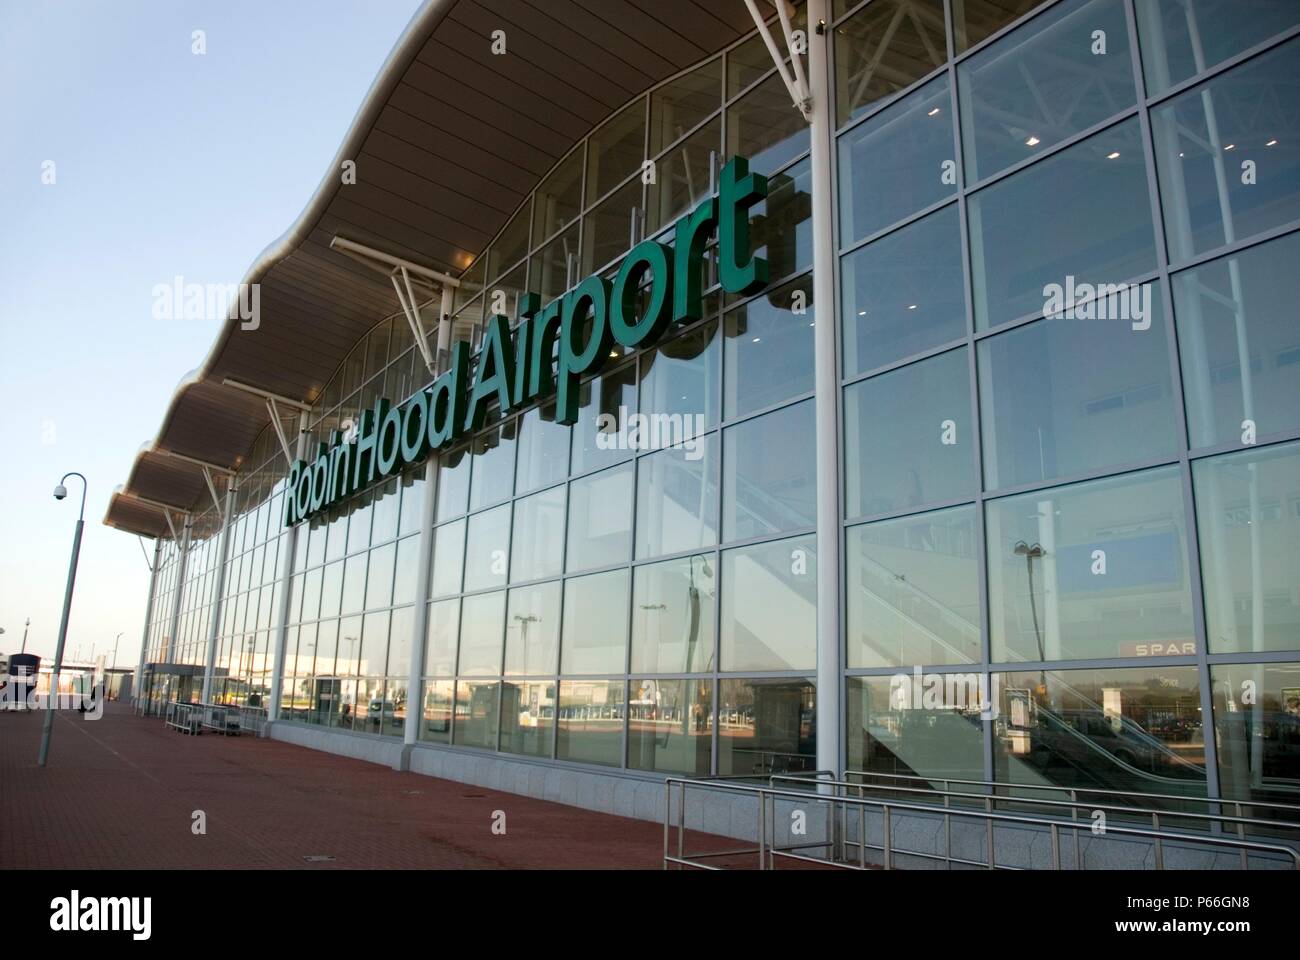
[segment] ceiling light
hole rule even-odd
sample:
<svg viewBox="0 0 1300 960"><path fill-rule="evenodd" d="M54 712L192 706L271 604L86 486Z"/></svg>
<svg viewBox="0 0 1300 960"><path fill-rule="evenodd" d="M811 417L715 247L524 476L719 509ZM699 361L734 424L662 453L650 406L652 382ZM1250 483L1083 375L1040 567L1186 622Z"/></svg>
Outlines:
<svg viewBox="0 0 1300 960"><path fill-rule="evenodd" d="M915 310L917 307L916 303L911 305L909 305L907 309L911 310Z"/></svg>
<svg viewBox="0 0 1300 960"><path fill-rule="evenodd" d="M1275 138L1267 142L1265 146L1272 146L1277 144L1278 140Z"/></svg>
<svg viewBox="0 0 1300 960"><path fill-rule="evenodd" d="M1224 150L1227 151L1231 150L1235 148L1235 144L1230 144L1226 146L1225 146Z"/></svg>
<svg viewBox="0 0 1300 960"><path fill-rule="evenodd" d="M1107 155L1107 159L1117 159L1120 155L1120 151L1113 151Z"/></svg>
<svg viewBox="0 0 1300 960"><path fill-rule="evenodd" d="M1040 140L1035 136L1031 135L1025 142L1027 146L1033 147L1039 144Z"/></svg>
<svg viewBox="0 0 1300 960"><path fill-rule="evenodd" d="M940 113L940 108L936 107L929 111L927 115L931 117L935 116Z"/></svg>

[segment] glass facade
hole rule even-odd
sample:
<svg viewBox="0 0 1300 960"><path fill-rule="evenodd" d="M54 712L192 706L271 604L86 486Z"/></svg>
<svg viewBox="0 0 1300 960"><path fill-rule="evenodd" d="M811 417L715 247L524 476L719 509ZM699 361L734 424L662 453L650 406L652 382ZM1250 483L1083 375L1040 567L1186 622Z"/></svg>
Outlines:
<svg viewBox="0 0 1300 960"><path fill-rule="evenodd" d="M1289 122L1300 120L1295 7L1262 3L1255 18L1239 18L1218 0L836 1L831 26L834 197L814 223L809 133L755 35L655 87L615 112L561 159L466 272L454 300L453 336L477 346L487 314L511 314L522 290L552 299L590 272L612 276L632 242L651 237L673 244L672 222L713 190L722 163L741 154L769 178L769 198L751 211L751 247L771 263L770 284L756 296L723 295L707 250L704 316L632 354L617 348L600 375L581 384L579 422L563 427L547 403L500 417L425 470L378 485L294 532L280 529L284 460L269 429L239 474L223 589L217 593L221 519L214 509L194 520L188 558L164 545L148 630L148 663L204 665L212 615L218 616L213 699L265 705L283 630L280 719L439 746L652 773L754 774L816 767L819 616L840 618L841 763L846 769L1167 794L1295 801L1300 795L1300 592L1300 330L1295 317L1300 180ZM306 423L309 449L382 396L397 404L432 379L401 316L378 323L324 388ZM818 610L817 483L834 470L839 488L839 610ZM835 327L839 449L817 450L814 336L822 323ZM834 239L830 303L814 301L812 231ZM166 697L198 698L198 688L168 675ZM632 415L657 426L636 436L618 428Z"/></svg>

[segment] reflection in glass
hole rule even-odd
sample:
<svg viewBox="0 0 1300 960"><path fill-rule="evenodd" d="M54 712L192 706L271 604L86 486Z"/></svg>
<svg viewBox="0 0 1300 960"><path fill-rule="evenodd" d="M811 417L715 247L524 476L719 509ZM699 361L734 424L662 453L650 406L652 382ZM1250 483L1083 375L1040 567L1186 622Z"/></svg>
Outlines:
<svg viewBox="0 0 1300 960"><path fill-rule="evenodd" d="M995 777L997 781L1164 794L1206 795L1205 746L1196 667L1180 666L1049 672L1033 671L993 675L999 710L994 722ZM1108 802L1123 802L1122 794L1116 794ZM1160 802L1142 798L1142 807Z"/></svg>
<svg viewBox="0 0 1300 960"><path fill-rule="evenodd" d="M1300 219L1300 142L1291 132L1300 113L1300 89L1295 82L1295 62L1300 40L1293 40L1152 108L1150 117L1170 258L1176 262Z"/></svg>
<svg viewBox="0 0 1300 960"><path fill-rule="evenodd" d="M976 512L974 506L967 506L852 527L846 533L848 666L853 667L900 666L966 663L980 660L981 640L976 543Z"/></svg>
<svg viewBox="0 0 1300 960"><path fill-rule="evenodd" d="M623 569L566 580L564 587L564 624L560 671L563 675L581 675L622 673L626 667L627 645L627 613L629 573Z"/></svg>
<svg viewBox="0 0 1300 960"><path fill-rule="evenodd" d="M462 675L496 676L501 673L505 619L505 592L497 592L464 597L462 601L458 672Z"/></svg>
<svg viewBox="0 0 1300 960"><path fill-rule="evenodd" d="M511 496L514 476L515 438L516 422L512 419L475 437L471 443L473 469L470 487L469 510L473 511Z"/></svg>
<svg viewBox="0 0 1300 960"><path fill-rule="evenodd" d="M579 224L576 224L548 242L531 260L530 275L530 285L545 304L561 295L577 282L580 269Z"/></svg>
<svg viewBox="0 0 1300 960"><path fill-rule="evenodd" d="M1136 97L1123 0L1066 0L958 65L958 86L962 96L961 120L967 182L974 183L1040 153L1132 106ZM1095 31L1105 32L1105 54L1098 54Z"/></svg>
<svg viewBox="0 0 1300 960"><path fill-rule="evenodd" d="M723 512L723 542L811 527L815 522L816 469L813 401L811 399L741 423L724 431Z"/></svg>
<svg viewBox="0 0 1300 960"><path fill-rule="evenodd" d="M642 183L640 178L634 178L586 214L583 221L583 258L582 265L584 273L599 270L626 253L630 246L631 226L642 204Z"/></svg>
<svg viewBox="0 0 1300 960"><path fill-rule="evenodd" d="M436 514L435 519L439 521L463 514L466 510L469 487L469 479L472 460L466 448L462 447L439 455Z"/></svg>
<svg viewBox="0 0 1300 960"><path fill-rule="evenodd" d="M715 572L709 557L700 555L635 568L634 576L632 623L632 671L648 673L675 673L702 672L711 669L714 662L714 626L716 607L716 589Z"/></svg>
<svg viewBox="0 0 1300 960"><path fill-rule="evenodd" d="M1042 4L1046 0L963 0L953 5L955 50L959 53L972 47L1018 19L1024 14Z"/></svg>
<svg viewBox="0 0 1300 960"><path fill-rule="evenodd" d="M707 775L711 770L712 720L712 680L634 679L630 681L628 736L628 768L661 772Z"/></svg>
<svg viewBox="0 0 1300 960"><path fill-rule="evenodd" d="M602 125L590 138L587 146L586 205L591 205L640 166L644 158L644 140L646 117L646 101L640 99Z"/></svg>
<svg viewBox="0 0 1300 960"><path fill-rule="evenodd" d="M631 451L620 448L616 435L618 425L627 419L620 415L620 407L628 412L636 410L636 364L627 364L615 370L606 370L600 376L582 383L579 388L579 418L572 431L573 437L571 448L571 472L576 474L629 459Z"/></svg>
<svg viewBox="0 0 1300 960"><path fill-rule="evenodd" d="M569 456L569 427L555 422L555 404L534 407L521 416L519 426L515 495L522 494L551 484L563 479L567 475Z"/></svg>
<svg viewBox="0 0 1300 960"><path fill-rule="evenodd" d="M811 669L816 667L816 609L817 587L816 542L812 535L728 550L721 554L720 669L730 672Z"/></svg>
<svg viewBox="0 0 1300 960"><path fill-rule="evenodd" d="M769 263L769 278L777 280L812 267L812 241L811 162L809 157L777 174L769 177L767 198L750 208L750 255L765 257ZM812 292L809 288L807 303L812 304ZM739 297L728 294L728 303Z"/></svg>
<svg viewBox="0 0 1300 960"><path fill-rule="evenodd" d="M418 736L421 741L445 744L450 743L454 685L453 681L447 680L425 682L421 722L418 729Z"/></svg>
<svg viewBox="0 0 1300 960"><path fill-rule="evenodd" d="M505 674L519 676L554 674L556 670L559 642L560 612L560 583L556 581L522 588L515 588L509 591L506 622Z"/></svg>
<svg viewBox="0 0 1300 960"><path fill-rule="evenodd" d="M640 395L641 413L689 417L692 424L697 423L696 417L702 416L705 430L716 426L718 415L718 396L720 379L717 322L708 322L688 333L665 342L642 353L640 361L641 390Z"/></svg>
<svg viewBox="0 0 1300 960"><path fill-rule="evenodd" d="M1224 797L1295 805L1300 791L1300 663L1214 665L1210 667L1215 728L1221 792ZM1242 811L1243 815L1272 819L1297 819L1296 812L1262 808Z"/></svg>
<svg viewBox="0 0 1300 960"><path fill-rule="evenodd" d="M455 673L460 614L460 599L451 599L431 603L429 607L423 675L437 677L451 676Z"/></svg>
<svg viewBox="0 0 1300 960"><path fill-rule="evenodd" d="M942 65L946 59L947 40L942 0L875 0L835 29L835 55L837 123L841 124L864 111L874 103L908 86Z"/></svg>
<svg viewBox="0 0 1300 960"><path fill-rule="evenodd" d="M1171 384L1170 359L1159 287L1155 282L1142 285L1149 293L1150 326L1137 330L1129 319L1043 319L980 342L977 348L984 464L987 489L1030 483L1175 454L1179 446L1177 413Z"/></svg>
<svg viewBox="0 0 1300 960"><path fill-rule="evenodd" d="M812 275L806 275L792 283L751 300L724 314L724 380L725 384L724 415L729 419L762 409L784 400L810 392L813 387L813 341L815 314L812 304Z"/></svg>
<svg viewBox="0 0 1300 960"><path fill-rule="evenodd" d="M504 682L501 687L501 732L500 749L504 752L528 756L549 758L552 753L552 736L555 718L555 679L537 682Z"/></svg>
<svg viewBox="0 0 1300 960"><path fill-rule="evenodd" d="M430 596L439 597L460 592L463 566L464 544L466 521L462 519L436 528L434 532L434 539Z"/></svg>
<svg viewBox="0 0 1300 960"><path fill-rule="evenodd" d="M570 572L596 568L627 561L631 550L631 509L633 489L633 469L630 463L579 478L570 484L569 497L566 569Z"/></svg>
<svg viewBox="0 0 1300 960"><path fill-rule="evenodd" d="M721 107L722 73L722 57L717 57L655 89L650 96L650 152L655 154L684 135Z"/></svg>
<svg viewBox="0 0 1300 960"><path fill-rule="evenodd" d="M469 517L465 559L464 588L467 592L505 584L508 569L511 505L507 503L493 509Z"/></svg>
<svg viewBox="0 0 1300 960"><path fill-rule="evenodd" d="M1300 515L1300 445L1292 442L1193 462L1193 471L1208 644L1211 653L1261 652L1300 649L1300 592L1296 588L1300 559L1300 538L1295 531Z"/></svg>
<svg viewBox="0 0 1300 960"><path fill-rule="evenodd" d="M457 681L456 690L453 743L460 746L478 747L495 750L497 746L500 695L498 681Z"/></svg>
<svg viewBox="0 0 1300 960"><path fill-rule="evenodd" d="M581 196L584 152L583 146L579 145L565 157L537 188L534 197L532 245L536 247L574 220L580 212L582 204Z"/></svg>
<svg viewBox="0 0 1300 960"><path fill-rule="evenodd" d="M955 154L948 79L946 75L937 78L839 137L839 202L842 246L860 240L922 209L956 193Z"/></svg>
<svg viewBox="0 0 1300 960"><path fill-rule="evenodd" d="M693 208L708 196L715 182L714 172L721 168L718 158L721 139L721 118L716 118L657 160L655 182L647 187L647 219L644 232L648 235L670 225L682 214ZM627 250L628 233L625 227L622 239Z"/></svg>
<svg viewBox="0 0 1300 960"><path fill-rule="evenodd" d="M564 484L516 501L510 553L511 557L510 573L512 582L532 580L557 575L561 572L563 546L566 490Z"/></svg>
<svg viewBox="0 0 1300 960"><path fill-rule="evenodd" d="M844 392L845 468L846 515L865 516L919 508L927 504L974 496L977 486L973 456L969 377L966 349L962 348L876 376L847 387Z"/></svg>
<svg viewBox="0 0 1300 960"><path fill-rule="evenodd" d="M725 153L726 157L743 156L749 159L751 170L764 175L769 175L809 149L809 126L799 111L793 107L789 93L779 74L774 74L727 108L727 139Z"/></svg>
<svg viewBox="0 0 1300 960"><path fill-rule="evenodd" d="M652 557L711 545L716 542L718 525L718 435L714 433L692 442L692 446L667 449L643 456L637 463L636 558Z"/></svg>
<svg viewBox="0 0 1300 960"><path fill-rule="evenodd" d="M1133 118L1108 129L973 194L968 202L968 223L971 245L973 294L977 329L1043 312L1049 301L1045 288L1053 284L1065 287L1072 276L1076 284L1119 284L1155 269L1156 259L1149 190L1137 118ZM1045 211L1043 216L1026 216L1026 211Z"/></svg>
<svg viewBox="0 0 1300 960"><path fill-rule="evenodd" d="M1148 0L1135 5L1146 85L1150 96L1155 96L1300 23L1300 5L1272 0Z"/></svg>
<svg viewBox="0 0 1300 960"><path fill-rule="evenodd" d="M1075 659L1188 655L1196 653L1189 577L1183 497L1177 468L1168 467L990 501L986 505L990 623L993 661Z"/></svg>
<svg viewBox="0 0 1300 960"><path fill-rule="evenodd" d="M841 312L844 342L844 371L847 376L873 369L963 337L967 328L958 207L955 203L850 253L841 259Z"/></svg>
<svg viewBox="0 0 1300 960"><path fill-rule="evenodd" d="M1300 339L1296 335L1295 304L1300 301L1300 274L1293 267L1300 259L1300 234L1291 234L1173 276L1172 285L1190 439L1193 447L1243 442L1244 432L1252 426L1256 437L1294 429L1300 425Z"/></svg>
<svg viewBox="0 0 1300 960"><path fill-rule="evenodd" d="M560 682L560 697L557 727L557 759L621 767L623 722L625 714L623 679L613 680L565 680Z"/></svg>
<svg viewBox="0 0 1300 960"><path fill-rule="evenodd" d="M724 679L720 683L718 717L718 775L754 774L760 776L776 773L810 771L816 769L815 685L810 678L766 678L762 679Z"/></svg>
<svg viewBox="0 0 1300 960"><path fill-rule="evenodd" d="M847 743L849 768L879 773L945 779L984 780L981 683L977 674L931 674L917 682L913 674L901 673L893 676L855 677L847 678ZM926 680L931 692L926 696Z"/></svg>

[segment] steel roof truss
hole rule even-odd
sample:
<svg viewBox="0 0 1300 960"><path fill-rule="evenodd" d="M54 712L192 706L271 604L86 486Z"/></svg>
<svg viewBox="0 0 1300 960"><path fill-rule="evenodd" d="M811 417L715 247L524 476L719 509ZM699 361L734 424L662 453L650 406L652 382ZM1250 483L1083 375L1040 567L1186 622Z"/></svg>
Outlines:
<svg viewBox="0 0 1300 960"><path fill-rule="evenodd" d="M790 16L784 0L773 0L773 5L776 9L780 20L787 53L793 67L793 75L773 38L767 23L761 15L754 0L745 0L745 4L792 99L793 103L807 121L812 122L811 95L800 54L796 48Z"/></svg>

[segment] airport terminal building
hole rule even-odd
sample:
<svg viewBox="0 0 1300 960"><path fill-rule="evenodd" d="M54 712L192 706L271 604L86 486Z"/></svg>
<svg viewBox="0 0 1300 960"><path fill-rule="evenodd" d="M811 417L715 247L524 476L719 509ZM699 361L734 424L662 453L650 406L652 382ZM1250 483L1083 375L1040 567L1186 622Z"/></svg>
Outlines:
<svg viewBox="0 0 1300 960"><path fill-rule="evenodd" d="M258 310L232 313L202 365L182 381L104 521L155 543L136 693L144 711L178 700L265 708L274 737L349 756L594 807L650 817L664 777L851 770L1300 804L1300 3L1269 0L713 0L427 0L396 45L307 209L249 270Z"/></svg>

